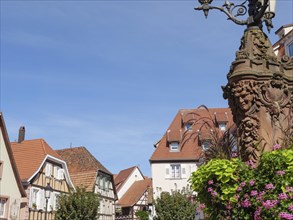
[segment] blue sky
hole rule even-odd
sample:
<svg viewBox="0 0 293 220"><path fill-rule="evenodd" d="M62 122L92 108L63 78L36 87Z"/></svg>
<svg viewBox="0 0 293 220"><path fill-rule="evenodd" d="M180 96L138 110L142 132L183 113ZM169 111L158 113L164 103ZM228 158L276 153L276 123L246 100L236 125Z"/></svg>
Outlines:
<svg viewBox="0 0 293 220"><path fill-rule="evenodd" d="M226 75L238 49L244 28L226 20L225 14L212 10L207 20L202 13L192 9L198 5L198 1L110 1L7 1L1 0L1 111L3 112L11 142L17 139L19 126L24 125L26 129L26 139L44 138L55 149L73 146L84 146L113 173L138 164L144 174L150 176L149 158L154 150L153 144L161 138L178 110L184 108L193 108L203 104L209 107L227 107L227 101L222 98L221 86L226 84ZM292 0L277 0L277 13L274 22L275 27L269 35L272 42L278 40L274 33L281 25L293 23ZM221 1L213 1L219 5Z"/></svg>

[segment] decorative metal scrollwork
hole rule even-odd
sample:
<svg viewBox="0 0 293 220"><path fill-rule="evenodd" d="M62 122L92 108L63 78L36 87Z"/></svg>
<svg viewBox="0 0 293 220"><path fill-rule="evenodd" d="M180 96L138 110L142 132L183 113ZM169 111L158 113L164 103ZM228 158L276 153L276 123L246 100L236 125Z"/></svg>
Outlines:
<svg viewBox="0 0 293 220"><path fill-rule="evenodd" d="M274 17L274 12L266 12L266 8L267 8L269 4L269 0L263 0L263 4L258 0L245 0L240 4L235 4L229 0L225 0L225 3L220 7L211 5L213 0L198 0L201 6L195 8L195 10L202 10L207 18L210 9L215 9L219 10L225 13L228 17L228 19L239 25L256 26L262 27L262 23L265 22L269 32L272 27L273 27L271 19ZM248 14L247 18L242 20L238 18L245 15Z"/></svg>

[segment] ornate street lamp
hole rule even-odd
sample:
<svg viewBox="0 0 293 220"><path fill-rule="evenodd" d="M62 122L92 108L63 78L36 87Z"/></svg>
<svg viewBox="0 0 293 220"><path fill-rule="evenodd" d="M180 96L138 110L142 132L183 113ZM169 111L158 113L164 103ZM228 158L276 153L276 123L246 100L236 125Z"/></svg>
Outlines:
<svg viewBox="0 0 293 220"><path fill-rule="evenodd" d="M227 15L229 20L231 20L235 23L241 25L247 25L248 27L255 26L262 27L262 22L265 22L269 32L272 27L273 27L272 23L272 19L275 15L275 7L276 5L275 0L245 0L240 4L234 4L233 2L229 2L229 0L225 0L224 4L220 7L221 6L215 6L211 5L213 0L199 0L200 6L195 8L195 10L202 10L206 18L207 18L210 9L215 9L219 10L223 12ZM248 13L247 19L239 19L239 17L243 16Z"/></svg>
<svg viewBox="0 0 293 220"><path fill-rule="evenodd" d="M47 186L45 188L45 193L46 205L45 216L45 220L47 220L47 215L48 205L48 201L50 197L53 190L51 186L50 187L50 183L47 183Z"/></svg>
<svg viewBox="0 0 293 220"><path fill-rule="evenodd" d="M225 13L228 17L228 19L239 25L247 25L247 29L244 32L239 49L236 53L236 58L232 63L227 77L228 81L227 85L222 87L224 94L224 98L227 99L233 114L233 119L237 128L238 144L240 156L244 161L252 161L257 163L263 151L271 151L274 145L288 142L288 138L292 137L293 131L293 61L289 56L277 57L267 36L262 30L262 24L265 23L269 32L272 27L272 19L275 15L275 0L245 0L240 4L235 4L225 0L224 4L220 7L211 5L213 0L199 0L201 5L194 10L202 10L207 18L210 9L216 9ZM247 19L239 19L247 14Z"/></svg>

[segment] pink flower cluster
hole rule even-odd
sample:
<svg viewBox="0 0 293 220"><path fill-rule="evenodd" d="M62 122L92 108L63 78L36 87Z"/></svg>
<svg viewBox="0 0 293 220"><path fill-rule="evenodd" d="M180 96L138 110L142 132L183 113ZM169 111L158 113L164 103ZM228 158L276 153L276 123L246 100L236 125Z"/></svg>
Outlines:
<svg viewBox="0 0 293 220"><path fill-rule="evenodd" d="M238 157L237 152L236 154L235 152L231 154L231 157L234 158Z"/></svg>
<svg viewBox="0 0 293 220"><path fill-rule="evenodd" d="M285 175L286 172L282 170L278 171L276 171L277 176L278 175L282 175L280 176Z"/></svg>
<svg viewBox="0 0 293 220"><path fill-rule="evenodd" d="M259 207L255 210L254 215L254 220L260 220L261 208L262 207Z"/></svg>
<svg viewBox="0 0 293 220"><path fill-rule="evenodd" d="M251 202L249 201L250 200L246 198L245 200L241 202L241 206L246 208L251 206Z"/></svg>
<svg viewBox="0 0 293 220"><path fill-rule="evenodd" d="M293 215L289 213L283 212L282 211L279 215L280 218L283 219L292 220L293 219Z"/></svg>
<svg viewBox="0 0 293 220"><path fill-rule="evenodd" d="M278 204L278 200L267 200L264 202L262 202L262 205L267 209L268 209L272 208Z"/></svg>
<svg viewBox="0 0 293 220"><path fill-rule="evenodd" d="M282 147L278 144L277 144L273 146L273 151L276 150L280 149Z"/></svg>
<svg viewBox="0 0 293 220"><path fill-rule="evenodd" d="M273 184L269 183L271 184L266 184L265 189L269 190L270 189L274 189L275 188Z"/></svg>
<svg viewBox="0 0 293 220"><path fill-rule="evenodd" d="M251 160L250 160L245 163L245 164L253 169L257 168L256 167L255 163Z"/></svg>
<svg viewBox="0 0 293 220"><path fill-rule="evenodd" d="M199 208L201 210L203 210L205 208L205 204L204 203L200 203Z"/></svg>
<svg viewBox="0 0 293 220"><path fill-rule="evenodd" d="M250 180L249 182L250 186L253 186L255 184L255 180Z"/></svg>
<svg viewBox="0 0 293 220"><path fill-rule="evenodd" d="M286 193L281 193L278 195L278 199L282 200L286 200L288 198Z"/></svg>
<svg viewBox="0 0 293 220"><path fill-rule="evenodd" d="M257 196L258 194L257 190L252 190L250 194L252 196Z"/></svg>

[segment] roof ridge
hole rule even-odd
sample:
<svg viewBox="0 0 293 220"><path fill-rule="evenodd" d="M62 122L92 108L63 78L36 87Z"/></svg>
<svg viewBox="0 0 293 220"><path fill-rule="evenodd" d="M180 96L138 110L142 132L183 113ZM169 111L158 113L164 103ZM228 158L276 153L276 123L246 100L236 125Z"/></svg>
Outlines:
<svg viewBox="0 0 293 220"><path fill-rule="evenodd" d="M45 155L49 155L48 154L45 149L44 142L44 140L42 139L40 140L42 145L43 151L45 154Z"/></svg>

